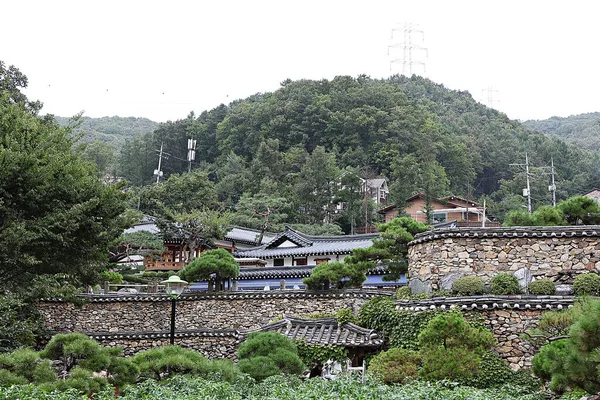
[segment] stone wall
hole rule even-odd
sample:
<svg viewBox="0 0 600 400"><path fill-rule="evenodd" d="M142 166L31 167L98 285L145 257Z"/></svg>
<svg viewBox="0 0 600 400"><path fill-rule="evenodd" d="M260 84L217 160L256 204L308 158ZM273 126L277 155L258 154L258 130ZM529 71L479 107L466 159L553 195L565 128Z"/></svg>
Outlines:
<svg viewBox="0 0 600 400"><path fill-rule="evenodd" d="M409 284L416 291L430 291L434 289L450 289L452 283L456 278L467 275L477 275L487 281L499 272L508 272L514 274L526 283L536 278L549 278L558 283L570 284L577 274L591 271L600 272L600 226L572 226L567 227L521 227L499 228L454 228L434 230L418 234L413 242L409 243Z"/></svg>
<svg viewBox="0 0 600 400"><path fill-rule="evenodd" d="M464 311L481 313L484 318L484 323L493 333L496 340L496 345L494 349L501 357L507 360L513 370L531 367L531 360L538 348L522 339L522 334L526 331L537 327L543 312L551 310L555 311L565 309L573 305L573 296L473 296L475 297L437 298L425 300L397 301L398 309L412 310L416 312L435 309L442 310L459 309Z"/></svg>
<svg viewBox="0 0 600 400"><path fill-rule="evenodd" d="M183 295L176 303L176 344L196 349L212 358L233 357L239 341L246 330L257 329L284 315L301 316L316 313L332 314L347 307L355 313L369 299L382 293L370 291L348 291L337 293L314 293L294 291L270 292L246 292L188 295ZM165 296L134 295L130 296L89 296L89 302L80 306L54 299L38 302L37 307L44 320L45 327L52 332L58 333L77 332L85 333L99 340L103 345L124 347L125 353L129 355L141 350L168 343L171 311L171 300Z"/></svg>

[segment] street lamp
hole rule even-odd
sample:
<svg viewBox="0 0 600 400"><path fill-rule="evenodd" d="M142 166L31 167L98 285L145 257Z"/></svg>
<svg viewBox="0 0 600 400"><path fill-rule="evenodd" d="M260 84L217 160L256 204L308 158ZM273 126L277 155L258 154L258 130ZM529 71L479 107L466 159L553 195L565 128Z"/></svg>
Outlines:
<svg viewBox="0 0 600 400"><path fill-rule="evenodd" d="M182 280L176 275L171 275L167 280L160 282L166 285L166 291L169 295L171 299L171 314L170 337L170 344L174 345L175 327L176 303L177 299L183 292L188 285L188 282Z"/></svg>

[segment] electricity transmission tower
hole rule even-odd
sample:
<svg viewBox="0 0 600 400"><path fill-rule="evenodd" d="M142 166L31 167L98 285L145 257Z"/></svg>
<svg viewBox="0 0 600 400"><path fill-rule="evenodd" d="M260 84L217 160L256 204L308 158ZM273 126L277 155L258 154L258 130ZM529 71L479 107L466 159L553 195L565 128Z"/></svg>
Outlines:
<svg viewBox="0 0 600 400"><path fill-rule="evenodd" d="M486 104L489 108L494 108L495 103L499 103L500 101L496 98L494 96L498 97L498 90L494 89L491 86L481 90L482 94L482 98L481 102Z"/></svg>
<svg viewBox="0 0 600 400"><path fill-rule="evenodd" d="M412 76L413 72L413 65L421 65L425 74L426 72L426 66L424 62L414 57L419 53L425 53L425 57L428 57L428 49L416 43L415 40L419 43L424 43L424 32L415 27L410 23L405 23L403 29L397 28L392 29L391 38L393 41L395 32L401 32L403 35L403 42L394 43L388 46L388 56L391 56L390 49L398 49L402 52L399 58L393 59L390 62L390 72L392 69L392 64L402 64L402 75ZM413 34L419 34L420 40Z"/></svg>

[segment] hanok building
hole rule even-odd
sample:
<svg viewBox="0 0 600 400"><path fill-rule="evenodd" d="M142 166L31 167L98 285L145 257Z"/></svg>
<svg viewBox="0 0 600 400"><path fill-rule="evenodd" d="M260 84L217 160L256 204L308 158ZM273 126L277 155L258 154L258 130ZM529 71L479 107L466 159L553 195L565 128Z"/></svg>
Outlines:
<svg viewBox="0 0 600 400"><path fill-rule="evenodd" d="M260 258L267 262L266 267L302 266L315 265L330 261L341 261L355 249L370 247L378 234L327 236L315 236L302 233L287 226L284 232L277 235L264 245L249 249L235 251L233 255L239 258Z"/></svg>
<svg viewBox="0 0 600 400"><path fill-rule="evenodd" d="M315 319L304 319L284 316L283 320L264 326L256 331L265 332L276 332L282 334L292 340L303 340L309 345L332 346L345 347L348 351L351 367L358 367L364 364L365 355L371 353L375 353L380 349L384 342L383 337L375 330L363 328L357 325L347 322L343 324L339 324L337 320L333 318ZM328 360L319 360L323 362Z"/></svg>
<svg viewBox="0 0 600 400"><path fill-rule="evenodd" d="M267 243L250 249L234 251L234 255L240 264L240 273L233 286L238 290L302 289L306 286L302 282L303 278L308 277L315 266L325 262L341 261L352 253L354 249L371 247L374 239L378 237L377 233L372 234L329 236L318 236L308 235L286 226L285 231L275 236ZM383 277L387 272L384 266L377 266L367 272L367 280L363 283L363 287L372 287L377 288L402 286L406 284L406 279L403 275L398 281L383 281ZM245 267L243 259L254 260L258 259L266 262L264 266ZM192 289L202 290L201 285L195 285Z"/></svg>

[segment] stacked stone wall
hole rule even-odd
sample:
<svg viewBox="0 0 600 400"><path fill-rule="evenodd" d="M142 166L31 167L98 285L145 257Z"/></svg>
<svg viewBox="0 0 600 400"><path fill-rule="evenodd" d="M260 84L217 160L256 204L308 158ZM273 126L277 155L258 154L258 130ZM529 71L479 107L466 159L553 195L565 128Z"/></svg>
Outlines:
<svg viewBox="0 0 600 400"><path fill-rule="evenodd" d="M458 228L435 230L418 235L409 245L409 277L412 287L418 291L429 291L433 289L449 289L456 278L467 275L477 275L488 281L495 275L501 272L508 272L517 275L528 283L531 279L548 278L558 283L570 284L576 275L591 271L600 272L600 226L585 226L581 227L530 227L508 228Z"/></svg>
<svg viewBox="0 0 600 400"><path fill-rule="evenodd" d="M333 314L342 309L350 309L356 314L364 302L383 293L364 291L349 291L337 293L286 292L276 293L246 292L193 295L183 295L176 303L176 344L198 350L210 358L232 358L245 331L257 329L284 315L303 316L316 313ZM125 354L130 355L142 350L168 344L171 312L171 300L165 296L90 296L87 303L80 306L57 300L40 301L37 306L49 331L57 333L80 332L90 335L105 346L123 346Z"/></svg>

